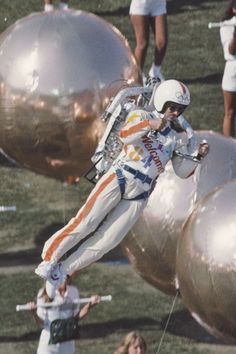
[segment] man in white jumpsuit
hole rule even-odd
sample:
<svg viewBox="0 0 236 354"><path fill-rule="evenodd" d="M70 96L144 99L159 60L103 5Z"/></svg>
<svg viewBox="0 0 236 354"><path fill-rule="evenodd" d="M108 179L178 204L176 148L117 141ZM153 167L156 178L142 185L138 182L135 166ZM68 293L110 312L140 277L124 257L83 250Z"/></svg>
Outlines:
<svg viewBox="0 0 236 354"><path fill-rule="evenodd" d="M89 196L86 202L74 218L72 218L66 226L57 232L45 243L42 254L43 260L34 272L47 280L46 287L49 297L53 297L57 288L66 276L85 267L98 260L106 253L119 244L135 223L145 207L149 196L154 187L157 178L163 172L168 161L172 160L175 172L182 178L186 178L193 174L198 162L174 154L175 150L200 158L204 157L208 151L208 143L202 143L198 148L193 144L187 144L179 140L179 135L171 126L171 122L179 116L190 103L190 94L188 88L182 83L176 80L168 80L161 83L156 90L154 97L155 112L148 112L142 109L131 111L128 115L125 124L120 132L120 138L124 144L122 152L114 162L112 166L99 181ZM62 256L69 251L69 257L61 261ZM76 249L70 250L76 245Z"/></svg>

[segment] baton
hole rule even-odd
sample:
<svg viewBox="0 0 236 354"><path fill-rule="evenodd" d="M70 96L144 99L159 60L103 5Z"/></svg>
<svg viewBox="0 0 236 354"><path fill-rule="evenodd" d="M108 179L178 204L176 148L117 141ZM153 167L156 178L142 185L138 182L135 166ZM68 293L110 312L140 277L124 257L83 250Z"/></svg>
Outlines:
<svg viewBox="0 0 236 354"><path fill-rule="evenodd" d="M232 26L236 26L236 23L219 22L210 22L208 23L208 27L209 29L213 28L226 27Z"/></svg>
<svg viewBox="0 0 236 354"><path fill-rule="evenodd" d="M0 206L0 212L15 211L17 210L16 206L14 205L10 206Z"/></svg>
<svg viewBox="0 0 236 354"><path fill-rule="evenodd" d="M39 305L35 305L35 307L31 308L33 307L29 304L16 305L16 310L17 312L26 310L30 310L38 308L38 307L43 308L57 307L62 305L63 304L81 304L90 302L92 299L92 297L87 297L85 298L77 299L72 302L56 301ZM112 300L112 296L110 295L100 296L101 301L110 301Z"/></svg>

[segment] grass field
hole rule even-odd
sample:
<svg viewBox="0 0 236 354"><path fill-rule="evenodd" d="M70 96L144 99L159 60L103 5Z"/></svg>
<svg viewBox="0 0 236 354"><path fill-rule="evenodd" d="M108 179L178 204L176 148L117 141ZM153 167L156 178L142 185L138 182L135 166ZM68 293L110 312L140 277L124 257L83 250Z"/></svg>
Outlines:
<svg viewBox="0 0 236 354"><path fill-rule="evenodd" d="M15 313L16 303L24 303L33 298L41 284L40 280L34 274L33 270L38 261L43 241L56 229L70 218L82 204L92 186L83 180L79 186L69 186L49 178L21 169L4 166L0 166L0 205L16 205L17 212L0 213L0 297L1 301L0 314L1 321L0 332L0 354L24 354L35 353L40 330L35 324L28 313ZM212 337L193 321L179 299L176 304L159 351L158 347L174 299L162 293L142 280L127 263L104 262L96 264L80 273L74 282L80 287L82 297L92 293L113 294L113 302L99 305L81 325L81 339L76 342L77 354L112 354L125 334L130 330L137 329L147 338L149 354L236 354L236 347L224 345ZM223 112L223 102L221 90L221 79L224 63L218 30L207 30L208 21L219 21L228 1L204 0L170 0L168 4L169 43L163 69L166 78L178 78L188 84L192 95L192 103L186 112L186 116L195 129L221 131ZM130 0L72 0L71 4L74 8L93 12L115 25L128 38L131 48L135 48L134 36L128 14ZM35 0L0 0L0 32L4 30L18 19L43 8L43 1ZM152 38L146 63L146 73L152 61L153 43Z"/></svg>

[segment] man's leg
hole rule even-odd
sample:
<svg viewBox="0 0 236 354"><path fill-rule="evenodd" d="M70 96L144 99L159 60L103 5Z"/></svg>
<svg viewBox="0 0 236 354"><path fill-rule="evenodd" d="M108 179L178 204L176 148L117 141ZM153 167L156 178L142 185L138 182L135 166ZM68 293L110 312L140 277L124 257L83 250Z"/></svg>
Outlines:
<svg viewBox="0 0 236 354"><path fill-rule="evenodd" d="M57 262L69 250L89 234L96 230L98 226L106 216L116 205L120 200L121 196L119 187L115 173L106 174L98 183L89 196L86 202L77 214L67 225L57 232L45 243L42 254L43 261L52 262Z"/></svg>
<svg viewBox="0 0 236 354"><path fill-rule="evenodd" d="M129 231L132 227L140 215L146 205L147 202L143 200L135 201L131 201L122 199L116 207L110 212L105 220L95 232L95 233L81 244L79 248L64 261L61 263L68 275L87 266L98 260L106 253L118 245Z"/></svg>

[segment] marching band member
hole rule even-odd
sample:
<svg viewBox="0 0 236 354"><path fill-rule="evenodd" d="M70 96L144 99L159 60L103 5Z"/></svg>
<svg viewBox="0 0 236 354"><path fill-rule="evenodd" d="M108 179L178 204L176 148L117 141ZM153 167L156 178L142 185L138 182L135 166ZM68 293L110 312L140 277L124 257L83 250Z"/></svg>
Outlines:
<svg viewBox="0 0 236 354"><path fill-rule="evenodd" d="M222 25L220 28L220 34L222 46L223 47L225 62L226 60L222 82L222 86L224 102L223 134L226 136L235 136L235 129L236 107L236 0L232 0L227 10L223 19L224 20L223 24L227 22L227 26ZM233 26L229 26L230 23Z"/></svg>

